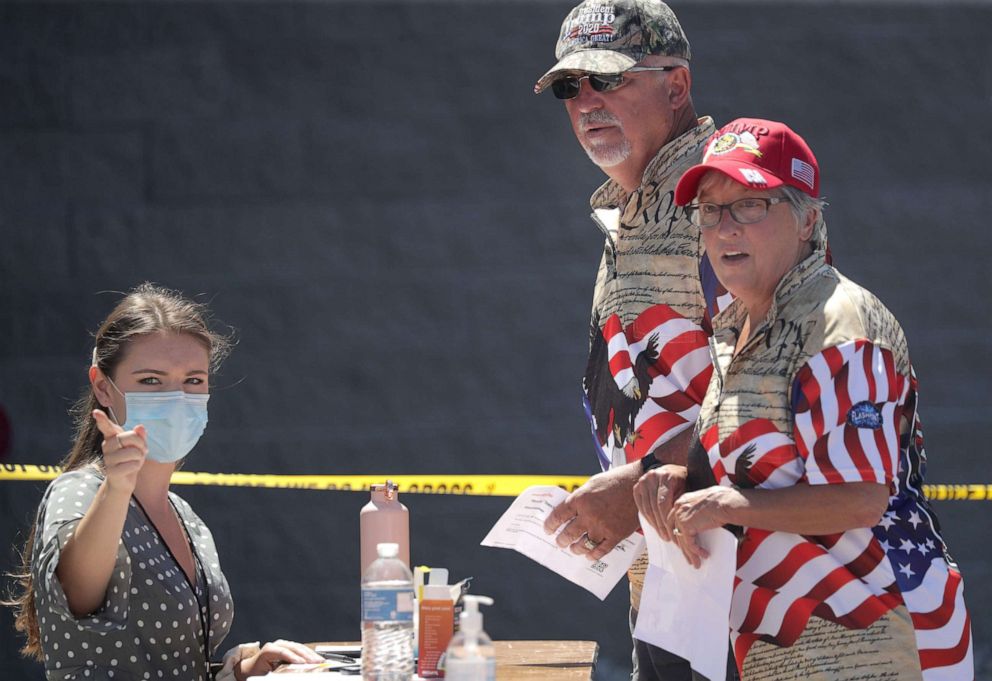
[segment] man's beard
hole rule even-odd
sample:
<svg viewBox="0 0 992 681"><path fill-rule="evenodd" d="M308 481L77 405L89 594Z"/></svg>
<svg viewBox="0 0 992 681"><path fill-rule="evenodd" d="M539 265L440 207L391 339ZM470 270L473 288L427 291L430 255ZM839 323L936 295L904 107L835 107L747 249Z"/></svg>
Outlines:
<svg viewBox="0 0 992 681"><path fill-rule="evenodd" d="M621 141L610 143L589 143L583 135L578 140L592 162L599 167L609 167L617 165L625 161L631 153L631 146L629 141L623 134L623 130L619 120L611 114L602 110L595 110L588 113L580 114L579 121L580 130L584 130L587 125L597 123L617 126L621 135Z"/></svg>

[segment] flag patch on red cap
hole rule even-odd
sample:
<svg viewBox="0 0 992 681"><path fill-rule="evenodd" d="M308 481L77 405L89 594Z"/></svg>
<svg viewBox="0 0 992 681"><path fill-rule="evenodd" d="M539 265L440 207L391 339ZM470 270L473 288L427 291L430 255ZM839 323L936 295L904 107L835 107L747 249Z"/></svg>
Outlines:
<svg viewBox="0 0 992 681"><path fill-rule="evenodd" d="M806 184L813 190L815 185L814 178L814 170L813 166L797 158L793 158L791 164L791 173L792 177Z"/></svg>

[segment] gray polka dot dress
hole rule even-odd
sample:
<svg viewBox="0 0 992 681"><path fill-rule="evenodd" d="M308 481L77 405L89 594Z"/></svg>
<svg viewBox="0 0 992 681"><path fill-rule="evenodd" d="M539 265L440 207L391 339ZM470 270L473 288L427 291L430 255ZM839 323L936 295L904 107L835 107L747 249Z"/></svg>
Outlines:
<svg viewBox="0 0 992 681"><path fill-rule="evenodd" d="M148 680L165 679L208 681L207 661L221 644L233 620L233 602L210 531L184 500L170 492L170 499L193 545L197 578L193 586L133 497L130 503L114 570L102 608L80 619L73 616L55 572L61 550L92 501L104 477L94 466L63 474L50 484L40 504L32 564L38 622L47 677L51 680L104 679Z"/></svg>

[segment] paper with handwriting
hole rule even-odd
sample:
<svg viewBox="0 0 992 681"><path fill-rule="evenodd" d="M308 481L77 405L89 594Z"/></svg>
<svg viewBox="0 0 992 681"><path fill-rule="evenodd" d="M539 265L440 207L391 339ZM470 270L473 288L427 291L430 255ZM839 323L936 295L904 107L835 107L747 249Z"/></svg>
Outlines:
<svg viewBox="0 0 992 681"><path fill-rule="evenodd" d="M636 532L622 541L600 560L594 561L561 548L555 542L556 535L546 534L542 526L552 510L567 498L568 493L559 487L549 486L531 486L519 495L482 541L480 545L515 550L594 594L603 601L644 548L644 538Z"/></svg>

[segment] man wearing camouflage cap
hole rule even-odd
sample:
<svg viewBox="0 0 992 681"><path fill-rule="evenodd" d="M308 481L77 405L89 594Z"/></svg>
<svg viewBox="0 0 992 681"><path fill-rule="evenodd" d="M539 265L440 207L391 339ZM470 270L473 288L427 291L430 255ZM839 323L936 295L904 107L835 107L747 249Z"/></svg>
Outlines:
<svg viewBox="0 0 992 681"><path fill-rule="evenodd" d="M557 63L536 82L535 93L549 88L564 101L575 135L590 158L610 179L591 196L592 218L606 238L595 286L590 331L590 354L583 382L584 401L603 470L556 508L544 526L548 533L566 525L557 538L559 545L598 560L639 526L632 490L645 470L664 463L684 463L694 423L712 371L709 357L706 302L700 278L701 236L672 198L680 174L701 160L704 144L715 130L712 118L697 119L691 99L690 47L673 10L658 0L587 0L573 9L563 21L556 49ZM687 662L670 653L634 640L634 679L692 679ZM630 570L632 628L639 609L666 607L660 603L639 603L647 556L642 556Z"/></svg>

